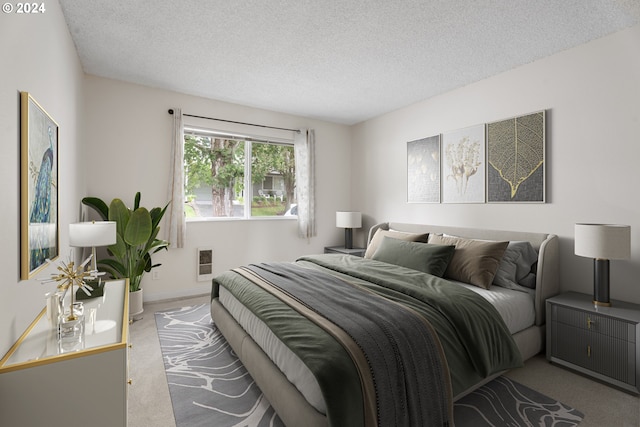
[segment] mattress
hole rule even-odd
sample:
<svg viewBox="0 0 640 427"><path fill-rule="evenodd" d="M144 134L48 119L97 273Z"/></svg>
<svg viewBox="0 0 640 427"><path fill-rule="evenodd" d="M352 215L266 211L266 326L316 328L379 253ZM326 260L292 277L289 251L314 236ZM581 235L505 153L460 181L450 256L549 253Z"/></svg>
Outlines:
<svg viewBox="0 0 640 427"><path fill-rule="evenodd" d="M326 414L326 405L319 386L315 378L300 358L296 355L274 335L264 322L252 313L230 293L224 287L220 287L219 299L221 303L237 321L247 333L264 351L272 361L315 409L322 414ZM457 282L452 282L478 293L493 305L504 320L509 330L513 334L534 324L535 320L535 312L533 296L527 293L494 286L489 290L481 289L477 287Z"/></svg>
<svg viewBox="0 0 640 427"><path fill-rule="evenodd" d="M493 286L488 290L471 285L458 282L452 282L471 290L478 294L488 301L495 307L507 326L512 335L535 324L535 309L534 294L505 288L497 286Z"/></svg>

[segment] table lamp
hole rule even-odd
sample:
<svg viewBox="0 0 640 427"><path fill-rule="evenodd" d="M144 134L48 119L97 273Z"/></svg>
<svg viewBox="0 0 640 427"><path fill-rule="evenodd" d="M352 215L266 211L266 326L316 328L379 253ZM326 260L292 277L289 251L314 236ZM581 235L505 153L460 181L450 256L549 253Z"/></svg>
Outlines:
<svg viewBox="0 0 640 427"><path fill-rule="evenodd" d="M107 246L115 244L117 240L116 235L116 221L92 221L88 222L73 223L69 225L69 244L73 247L91 247L92 251L91 270L97 270L96 247L101 246Z"/></svg>
<svg viewBox="0 0 640 427"><path fill-rule="evenodd" d="M353 249L352 230L354 228L360 228L362 225L362 216L360 212L336 212L336 227L345 228L345 249Z"/></svg>
<svg viewBox="0 0 640 427"><path fill-rule="evenodd" d="M575 225L575 254L579 256L594 258L594 280L593 301L596 306L611 306L609 295L609 259L630 259L630 226L625 225L605 224L591 224L579 223Z"/></svg>

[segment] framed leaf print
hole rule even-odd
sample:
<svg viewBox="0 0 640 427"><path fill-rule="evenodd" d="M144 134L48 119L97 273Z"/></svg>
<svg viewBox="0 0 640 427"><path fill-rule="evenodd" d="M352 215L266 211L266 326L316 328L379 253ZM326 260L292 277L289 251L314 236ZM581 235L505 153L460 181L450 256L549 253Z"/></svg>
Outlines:
<svg viewBox="0 0 640 427"><path fill-rule="evenodd" d="M407 201L410 203L440 203L440 135L407 142Z"/></svg>
<svg viewBox="0 0 640 427"><path fill-rule="evenodd" d="M21 92L21 279L25 280L30 279L46 265L46 259L55 260L59 254L58 188L58 125L32 97L28 92Z"/></svg>
<svg viewBox="0 0 640 427"><path fill-rule="evenodd" d="M447 203L485 203L485 128L483 124L469 127L442 134L442 202Z"/></svg>
<svg viewBox="0 0 640 427"><path fill-rule="evenodd" d="M532 202L545 203L545 110L535 113L487 124L487 159L488 163L487 178L487 196L488 202Z"/></svg>

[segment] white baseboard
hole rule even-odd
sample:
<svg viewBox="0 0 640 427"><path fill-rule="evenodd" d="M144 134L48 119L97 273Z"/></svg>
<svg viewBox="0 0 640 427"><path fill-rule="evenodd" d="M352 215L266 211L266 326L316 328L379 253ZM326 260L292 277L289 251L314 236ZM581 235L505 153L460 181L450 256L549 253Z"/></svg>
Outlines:
<svg viewBox="0 0 640 427"><path fill-rule="evenodd" d="M211 294L211 283L207 283L200 286L193 287L188 289L183 289L174 291L162 292L150 292L145 287L144 296L144 302L154 302L168 300L185 298Z"/></svg>

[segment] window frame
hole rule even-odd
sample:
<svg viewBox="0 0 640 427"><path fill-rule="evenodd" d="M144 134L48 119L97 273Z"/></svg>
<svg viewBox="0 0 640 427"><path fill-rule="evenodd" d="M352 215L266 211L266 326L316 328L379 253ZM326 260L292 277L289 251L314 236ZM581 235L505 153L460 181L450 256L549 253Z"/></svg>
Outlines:
<svg viewBox="0 0 640 427"><path fill-rule="evenodd" d="M241 132L235 132L200 126L198 125L185 125L183 128L183 145L185 135L192 135L211 138L221 138L242 141L244 144L244 173L243 180L245 197L243 197L244 201L244 216L240 217L229 216L221 217L187 217L186 222L236 221L275 220L297 220L297 215L284 216L286 215L253 216L251 213L251 207L253 195L253 185L251 177L252 169L252 143L280 145L289 146L294 148L294 138L279 138L262 135L258 135ZM185 199L187 195L185 190Z"/></svg>

